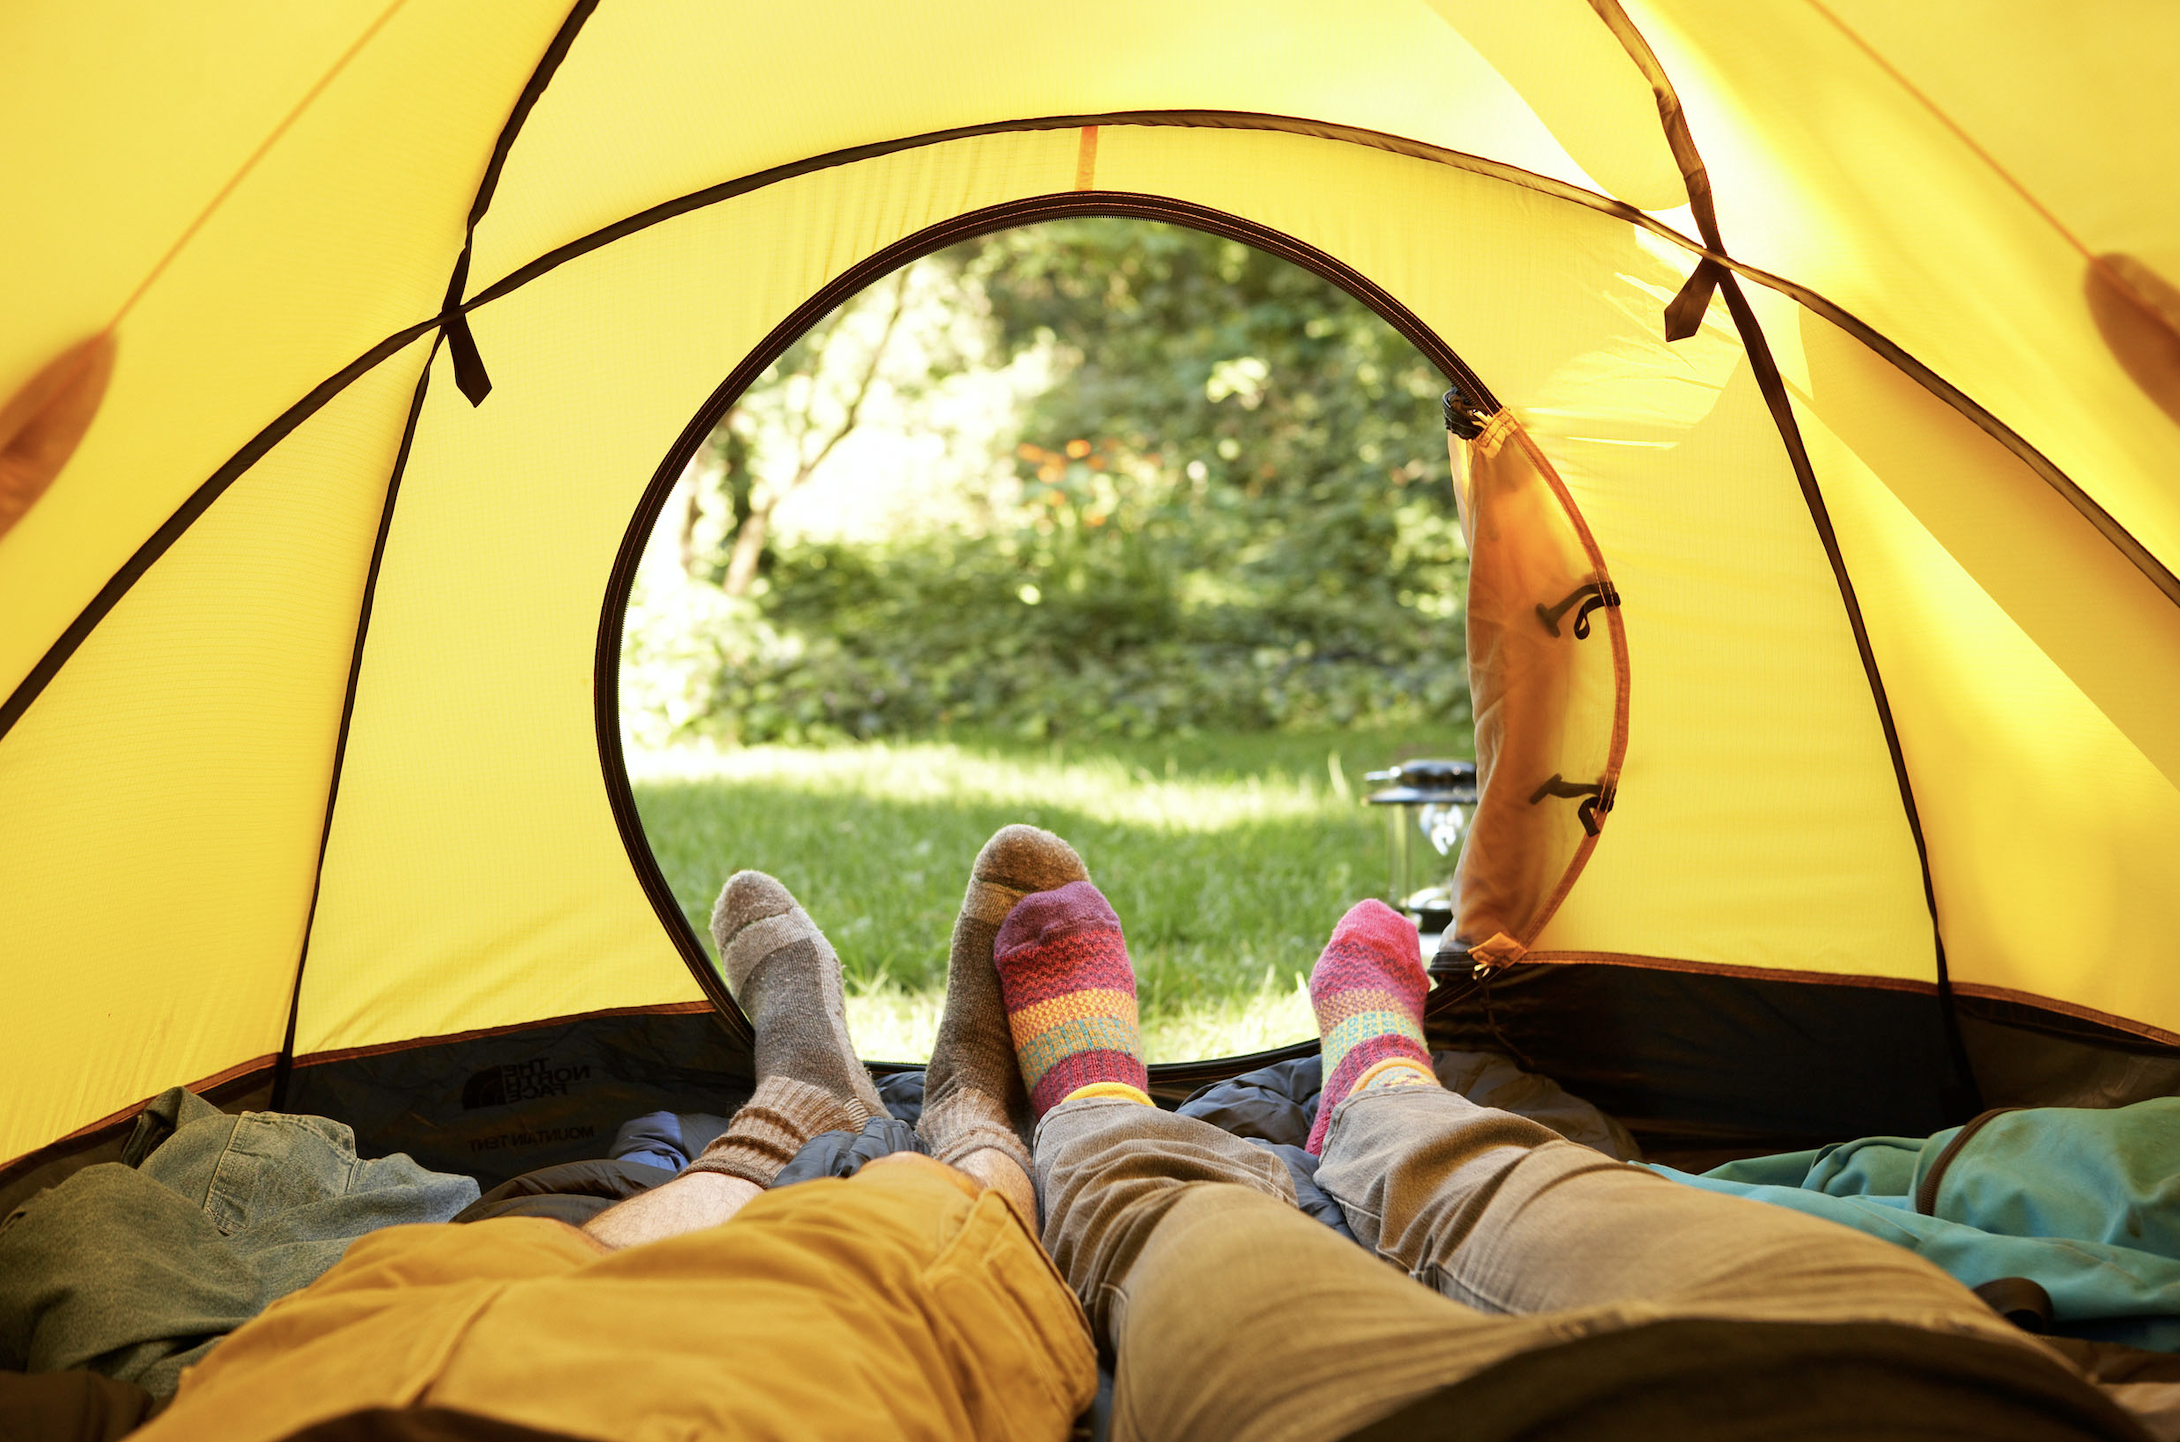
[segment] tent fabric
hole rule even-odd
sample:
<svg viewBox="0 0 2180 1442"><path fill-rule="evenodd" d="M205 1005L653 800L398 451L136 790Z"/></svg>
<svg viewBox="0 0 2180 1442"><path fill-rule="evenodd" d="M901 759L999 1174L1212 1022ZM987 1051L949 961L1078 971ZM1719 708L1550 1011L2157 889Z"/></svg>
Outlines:
<svg viewBox="0 0 2180 1442"><path fill-rule="evenodd" d="M1547 459L1610 565L1627 647L1626 750L1609 827L1501 994L1609 999L1667 973L1800 998L1804 1038L1877 1005L1963 1067L1954 1012L1974 1002L2152 1051L2180 1046L2180 974L2162 964L2180 917L2180 427L2157 389L2163 287L2180 275L2180 209L2161 180L2180 132L2157 104L2180 17L2147 0L2060 18L2023 3L1907 15L1869 0L1203 3L1051 14L987 1L807 15L662 0L366 0L295 8L232 0L153 14L107 1L16 6L0 24L0 187L26 222L0 235L0 399L90 339L112 341L112 376L75 453L0 542L0 890L10 1066L0 1157L17 1156L128 1110L173 1081L239 1077L601 1013L698 1004L701 945L663 894L620 773L613 687L628 556L706 424L820 306L911 256L992 227L1099 212L1222 227L1346 283L1508 408ZM1676 1054L1758 1062L1720 1022ZM1609 1067L1653 1040L1591 1012Z"/></svg>

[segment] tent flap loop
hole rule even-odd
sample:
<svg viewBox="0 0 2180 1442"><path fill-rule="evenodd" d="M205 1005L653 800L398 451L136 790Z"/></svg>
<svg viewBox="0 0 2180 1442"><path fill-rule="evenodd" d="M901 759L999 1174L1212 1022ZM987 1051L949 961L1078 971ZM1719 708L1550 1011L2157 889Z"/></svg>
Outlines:
<svg viewBox="0 0 2180 1442"><path fill-rule="evenodd" d="M1689 338L1699 331L1718 283L1724 274L1724 266L1706 257L1698 265L1664 311L1664 336L1669 343Z"/></svg>
<svg viewBox="0 0 2180 1442"><path fill-rule="evenodd" d="M4 535L48 489L71 457L97 413L112 372L116 346L115 334L108 329L70 348L38 372L15 396L0 402L0 535Z"/></svg>
<svg viewBox="0 0 2180 1442"><path fill-rule="evenodd" d="M1585 785L1565 781L1560 774L1555 773L1529 796L1529 805L1535 806L1550 798L1570 799L1584 798L1576 813L1586 835L1593 838L1601 833L1604 815L1612 808L1616 789L1609 781Z"/></svg>
<svg viewBox="0 0 2180 1442"><path fill-rule="evenodd" d="M1590 616L1599 608L1620 606L1620 596L1608 578L1586 583L1549 608L1540 602L1534 609L1539 620L1549 634L1556 638L1562 635L1558 622L1568 609L1578 602L1582 604L1570 629L1576 640L1587 640L1591 634Z"/></svg>
<svg viewBox="0 0 2180 1442"><path fill-rule="evenodd" d="M466 245L455 267L439 319L439 323L446 340L458 387L473 407L480 406L493 387L462 305L462 295L466 287L471 255Z"/></svg>

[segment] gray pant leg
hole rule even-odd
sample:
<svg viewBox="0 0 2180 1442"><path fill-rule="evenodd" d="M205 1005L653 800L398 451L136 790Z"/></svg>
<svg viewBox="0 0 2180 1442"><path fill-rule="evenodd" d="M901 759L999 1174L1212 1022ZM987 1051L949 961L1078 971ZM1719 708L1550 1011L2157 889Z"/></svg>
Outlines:
<svg viewBox="0 0 2180 1442"><path fill-rule="evenodd" d="M1433 1294L1294 1208L1287 1169L1272 1156L1211 1125L1125 1101L1090 1100L1057 1107L1038 1129L1036 1151L1046 1247L1088 1310L1102 1349L1118 1362L1114 1427L1120 1442L1327 1442L1507 1356L1552 1339L1543 1320L1486 1316Z"/></svg>
<svg viewBox="0 0 2180 1442"><path fill-rule="evenodd" d="M1561 1138L1534 1122L1476 1105L1441 1088L1412 1086L1366 1091L1340 1104L1317 1181L1341 1203L1357 1236L1382 1257L1452 1300L1491 1314L1608 1311L1628 1322L1663 1316L1710 1316L1779 1321L1892 1321L2034 1345L1938 1268L1877 1238L1791 1210L1686 1187Z"/></svg>

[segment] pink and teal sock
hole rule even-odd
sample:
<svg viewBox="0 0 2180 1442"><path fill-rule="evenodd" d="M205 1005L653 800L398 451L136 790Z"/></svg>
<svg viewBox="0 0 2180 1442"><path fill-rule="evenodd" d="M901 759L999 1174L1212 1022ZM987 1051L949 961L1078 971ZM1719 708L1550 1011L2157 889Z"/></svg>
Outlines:
<svg viewBox="0 0 2180 1442"><path fill-rule="evenodd" d="M1119 1097L1148 1104L1147 1073L1141 1053L1135 980L1117 916L1096 887L1086 880L1025 896L1010 910L994 941L994 963L1023 1082L1029 1089L1032 1113L1039 1119L1063 1101L1086 1097Z"/></svg>
<svg viewBox="0 0 2180 1442"><path fill-rule="evenodd" d="M1337 1105L1358 1090L1387 1086L1437 1084L1421 1025L1428 982L1415 926L1380 901L1366 900L1351 908L1336 926L1310 977L1309 992L1322 1039L1324 1084L1306 1150L1320 1155Z"/></svg>

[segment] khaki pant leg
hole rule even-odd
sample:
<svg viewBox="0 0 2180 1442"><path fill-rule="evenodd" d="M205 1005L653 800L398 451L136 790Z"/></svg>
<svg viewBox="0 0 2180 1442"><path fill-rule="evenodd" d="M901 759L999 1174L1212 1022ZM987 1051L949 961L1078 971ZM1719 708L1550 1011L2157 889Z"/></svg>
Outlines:
<svg viewBox="0 0 2180 1442"><path fill-rule="evenodd" d="M1531 1121L1479 1106L1440 1088L1406 1087L1364 1092L1343 1102L1331 1129L1317 1181L1339 1200L1359 1238L1390 1262L1451 1299L1493 1314L1616 1312L1628 1322L1678 1315L1811 1322L1884 1321L1985 1337L2043 1351L1951 1277L1912 1253L1861 1232L1789 1209L1687 1187L1566 1140Z"/></svg>
<svg viewBox="0 0 2180 1442"><path fill-rule="evenodd" d="M1567 1335L1554 1319L1487 1316L1437 1296L1299 1211L1238 1186L1196 1186L1177 1196L1126 1273L1111 1282L1118 1354L1114 1431L1118 1442L1334 1442L1417 1397Z"/></svg>
<svg viewBox="0 0 2180 1442"><path fill-rule="evenodd" d="M615 1253L568 1277L522 1288L483 1315L426 1400L597 1437L707 1437L812 1442L873 1438L1060 1442L1096 1390L1094 1355L1080 1310L1025 1227L995 1191L980 1193L949 1168L921 1159L871 1165L851 1180L823 1179L765 1194L724 1225Z"/></svg>
<svg viewBox="0 0 2180 1442"><path fill-rule="evenodd" d="M395 1227L367 1234L349 1247L341 1262L308 1287L280 1299L220 1343L203 1362L185 1372L174 1402L131 1442L248 1442L285 1437L309 1423L369 1408L408 1406L429 1388L475 1318L511 1287L567 1275L599 1259L599 1251L579 1231L562 1223L537 1218L504 1218L463 1226L444 1224Z"/></svg>
<svg viewBox="0 0 2180 1442"><path fill-rule="evenodd" d="M1098 1335L1116 1357L1115 1431L1121 1442L1329 1442L1423 1394L1562 1334L1556 1321L1489 1317L1435 1295L1294 1208L1287 1170L1274 1156L1212 1125L1128 1102L1096 1100L1064 1104L1046 1117L1036 1147L1047 1247L1090 1311Z"/></svg>

